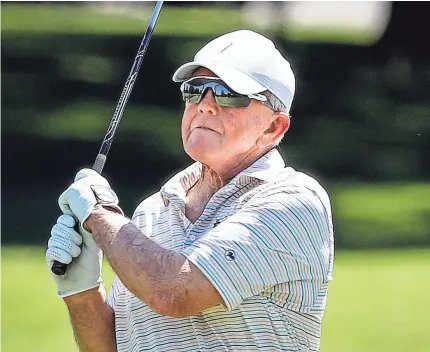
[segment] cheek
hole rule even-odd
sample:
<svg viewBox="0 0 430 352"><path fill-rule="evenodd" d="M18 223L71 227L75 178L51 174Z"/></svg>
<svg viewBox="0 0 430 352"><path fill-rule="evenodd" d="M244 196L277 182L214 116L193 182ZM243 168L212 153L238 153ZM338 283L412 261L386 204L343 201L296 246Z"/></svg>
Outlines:
<svg viewBox="0 0 430 352"><path fill-rule="evenodd" d="M237 139L241 139L246 132L247 127L246 124L246 115L243 111L236 112L238 111L233 111L228 114L224 120L224 126L226 131L226 135L230 138Z"/></svg>
<svg viewBox="0 0 430 352"><path fill-rule="evenodd" d="M190 127L192 120L192 113L189 108L190 107L185 106L185 107L181 122L181 132L183 137L189 134Z"/></svg>
<svg viewBox="0 0 430 352"><path fill-rule="evenodd" d="M228 130L231 138L235 139L237 141L255 141L259 137L262 132L263 128L263 117L260 115L250 117L249 114L245 111L241 114L233 114L229 115L226 125L228 126Z"/></svg>

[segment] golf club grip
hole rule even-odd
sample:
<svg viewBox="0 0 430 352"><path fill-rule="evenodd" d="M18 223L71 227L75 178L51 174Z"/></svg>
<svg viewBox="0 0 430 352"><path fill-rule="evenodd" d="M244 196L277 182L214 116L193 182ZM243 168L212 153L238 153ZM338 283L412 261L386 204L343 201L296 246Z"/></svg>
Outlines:
<svg viewBox="0 0 430 352"><path fill-rule="evenodd" d="M64 274L66 273L68 266L68 264L66 264L56 261L54 261L52 267L51 266L51 270L55 275L60 276L66 275ZM74 227L75 231L79 232L79 225L77 222ZM103 166L102 167L103 169Z"/></svg>
<svg viewBox="0 0 430 352"><path fill-rule="evenodd" d="M57 261L54 261L53 266L52 264L51 271L56 275L61 276L65 274L67 269L68 265Z"/></svg>
<svg viewBox="0 0 430 352"><path fill-rule="evenodd" d="M101 174L117 127L120 121L129 97L145 54L163 4L163 1L157 1L154 10L136 56L132 67L112 117L103 141L98 155L97 156L92 168L97 172ZM54 274L61 276L65 274L67 269L68 265L54 260L51 270Z"/></svg>
<svg viewBox="0 0 430 352"><path fill-rule="evenodd" d="M97 156L92 168L94 170L100 174L101 174L104 167L104 165L106 161L106 155L102 154L99 153Z"/></svg>

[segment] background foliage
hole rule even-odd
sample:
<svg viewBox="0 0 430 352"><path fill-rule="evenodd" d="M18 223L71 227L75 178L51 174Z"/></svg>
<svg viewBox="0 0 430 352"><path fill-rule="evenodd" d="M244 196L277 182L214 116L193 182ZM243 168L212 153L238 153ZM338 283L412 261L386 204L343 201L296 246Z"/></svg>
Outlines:
<svg viewBox="0 0 430 352"><path fill-rule="evenodd" d="M297 92L292 111L292 127L282 143L282 151L288 163L319 178L333 196L339 246L356 247L429 244L430 208L425 200L430 191L426 182L430 174L428 152L430 145L429 93L430 67L428 52L424 53L405 37L390 41L396 23L411 9L401 4L393 8L391 21L383 37L372 45L360 45L316 42L307 37L310 33L295 31L286 36L281 26L261 31L272 37L293 66L297 77ZM2 144L2 169L3 201L8 205L3 218L4 242L28 241L35 243L45 240L47 228L56 216L55 199L79 168L91 165L129 70L147 20L152 10L148 5L140 10L141 16L119 11L108 13L87 6L64 3L2 5ZM167 178L191 162L183 151L179 131L182 104L177 87L170 79L176 67L192 57L198 48L219 33L250 26L237 5L179 7L168 3L160 19L104 171L118 191L124 208L130 213L144 196L157 190ZM27 214L31 229L22 220L22 214ZM422 36L421 45L428 43L428 37ZM366 240L359 234L367 232ZM420 11L417 3L414 14ZM26 211L31 204L33 211Z"/></svg>
<svg viewBox="0 0 430 352"><path fill-rule="evenodd" d="M391 4L387 29L376 37L369 32L330 30L291 27L282 17L288 10L288 3L269 3L273 7L268 27L261 28L250 14L247 2L166 2L103 172L119 195L123 208L129 216L141 200L158 189L168 178L191 162L183 150L179 132L182 106L177 84L170 81L174 70L192 57L199 48L215 36L241 28L254 29L272 38L291 63L297 78L297 91L292 111L292 127L280 146L287 163L318 178L331 195L338 253L335 275L325 322L323 351L423 351L429 349L427 303L430 288L425 284L430 268L428 247L430 243L430 155L430 39L427 28L428 3L395 2ZM21 3L7 2L1 6L2 96L2 258L3 348L10 351L35 351L36 344L44 351L62 349L60 341L67 336L71 352L74 348L64 306L57 300L43 261L43 246L58 215L57 198L81 167L92 165L152 10L153 3L81 2L45 2ZM33 331L27 342L19 337L22 331ZM52 305L52 315L42 308ZM107 267L108 283L112 274Z"/></svg>

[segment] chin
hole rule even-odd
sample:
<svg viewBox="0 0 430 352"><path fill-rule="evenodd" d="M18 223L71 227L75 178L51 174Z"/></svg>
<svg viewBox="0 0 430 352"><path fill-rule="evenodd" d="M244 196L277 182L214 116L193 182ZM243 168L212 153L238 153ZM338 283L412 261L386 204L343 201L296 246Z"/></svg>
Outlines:
<svg viewBox="0 0 430 352"><path fill-rule="evenodd" d="M205 163L209 160L217 160L216 156L217 156L222 148L222 142L218 133L211 131L199 130L195 130L188 134L183 140L184 149L189 156L193 159L200 162Z"/></svg>
<svg viewBox="0 0 430 352"><path fill-rule="evenodd" d="M189 143L183 147L185 151L193 160L206 164L211 160L214 158L214 154L216 153L216 149L212 147L206 145L196 144L195 143L191 145Z"/></svg>

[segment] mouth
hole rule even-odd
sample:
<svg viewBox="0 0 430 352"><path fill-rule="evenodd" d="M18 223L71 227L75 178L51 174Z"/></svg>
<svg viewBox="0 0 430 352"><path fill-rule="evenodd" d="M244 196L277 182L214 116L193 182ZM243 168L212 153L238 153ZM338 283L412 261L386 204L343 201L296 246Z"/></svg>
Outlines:
<svg viewBox="0 0 430 352"><path fill-rule="evenodd" d="M194 129L200 129L207 130L211 131L216 132L216 131L208 127L203 126L199 126Z"/></svg>

